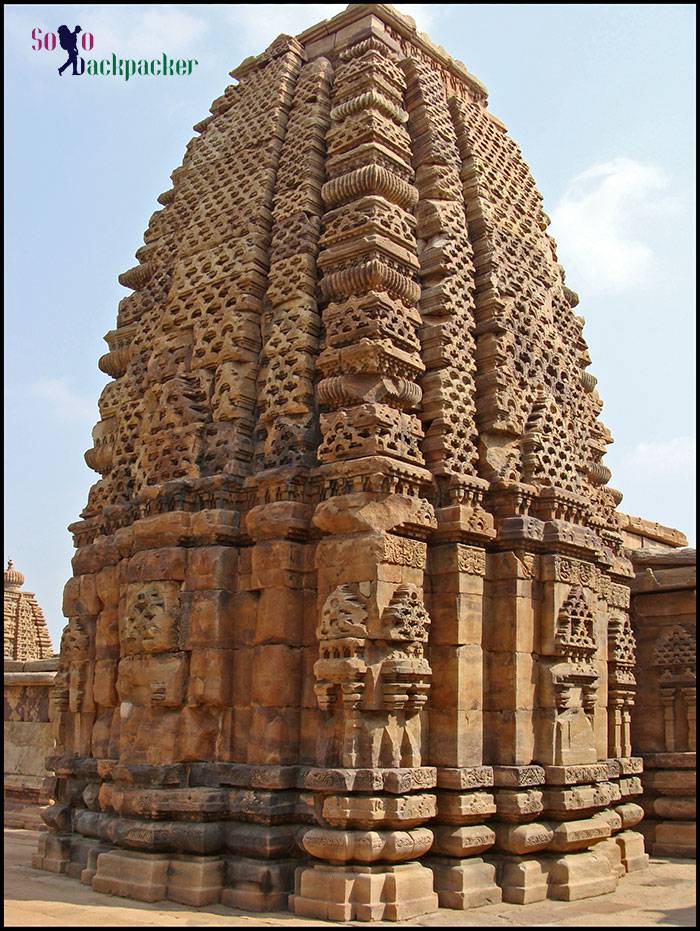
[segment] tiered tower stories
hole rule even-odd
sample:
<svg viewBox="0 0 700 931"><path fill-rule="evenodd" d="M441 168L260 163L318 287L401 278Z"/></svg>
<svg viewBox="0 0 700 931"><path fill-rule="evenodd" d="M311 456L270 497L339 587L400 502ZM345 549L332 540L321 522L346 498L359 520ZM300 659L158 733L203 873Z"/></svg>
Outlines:
<svg viewBox="0 0 700 931"><path fill-rule="evenodd" d="M24 575L14 567L12 560L9 560L4 575L4 658L22 662L47 658L53 656L53 650L45 619L33 593L21 590L25 580Z"/></svg>
<svg viewBox="0 0 700 931"><path fill-rule="evenodd" d="M246 60L200 124L136 254L139 264L119 277L133 293L123 299L100 368L114 379L103 389L87 463L101 475L73 532L76 550L63 604L67 618L55 695L54 798L36 865L79 876L96 889L141 898L264 909L289 907L299 915L340 920L404 919L444 906L463 909L488 902L582 897L612 890L621 874L646 862L638 822L641 762L630 755L630 709L635 695L635 646L629 621L629 576L609 470L601 463L611 437L602 422L576 295L566 286L538 191L517 145L487 108L486 88L402 15L386 5L357 4L295 38L280 36L263 54Z"/></svg>

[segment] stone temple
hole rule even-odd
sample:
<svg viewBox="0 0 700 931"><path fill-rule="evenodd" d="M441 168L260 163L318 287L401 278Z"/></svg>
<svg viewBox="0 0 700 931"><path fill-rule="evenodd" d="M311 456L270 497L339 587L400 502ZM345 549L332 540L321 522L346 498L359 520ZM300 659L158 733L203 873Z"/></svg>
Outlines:
<svg viewBox="0 0 700 931"><path fill-rule="evenodd" d="M44 615L33 593L21 590L25 580L24 575L14 567L13 560L9 560L4 575L4 658L22 662L49 658L54 654Z"/></svg>
<svg viewBox="0 0 700 931"><path fill-rule="evenodd" d="M294 38L280 35L262 55L245 60L200 124L136 254L139 263L118 279L128 288L99 366L114 379L103 389L87 462L100 476L73 531L76 551L64 598L65 627L53 701L56 744L44 834L33 865L79 878L97 890L140 899L226 905L338 920L408 919L444 906L460 910L490 902L580 898L612 891L623 874L646 864L640 821L641 760L631 754L630 717L635 698L635 642L629 619L631 564L624 554L618 493L602 460L609 442L574 292L567 287L534 179L504 124L488 111L485 87L402 15L386 5L356 4Z"/></svg>

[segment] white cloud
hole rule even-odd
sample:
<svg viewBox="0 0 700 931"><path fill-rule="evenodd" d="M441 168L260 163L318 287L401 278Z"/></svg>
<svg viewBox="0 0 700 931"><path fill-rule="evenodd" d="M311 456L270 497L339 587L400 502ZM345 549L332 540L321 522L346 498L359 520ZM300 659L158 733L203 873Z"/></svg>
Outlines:
<svg viewBox="0 0 700 931"><path fill-rule="evenodd" d="M74 421L91 421L95 422L100 418L94 398L87 398L77 393L70 385L66 379L60 378L43 378L34 382L31 386L31 394L48 402L52 408L54 413L63 420Z"/></svg>
<svg viewBox="0 0 700 931"><path fill-rule="evenodd" d="M551 215L552 222L551 231L558 244L558 257L569 273L568 277L575 289L585 286L588 292L614 292L642 287L652 279L655 265L654 239L658 237L657 220L678 211L678 201L664 194L671 182L661 167L627 158L618 158L592 167L573 178Z"/></svg>
<svg viewBox="0 0 700 931"><path fill-rule="evenodd" d="M620 461L620 470L638 477L652 477L656 479L671 478L688 475L694 471L696 458L696 439L685 435L665 440L639 443L624 455Z"/></svg>
<svg viewBox="0 0 700 931"><path fill-rule="evenodd" d="M250 44L255 50L253 54L259 53L280 34L295 35L325 19L329 19L346 10L347 4L293 4L237 4L229 6L227 13L230 22L242 31L246 44ZM429 32L435 21L435 11L432 4L393 4L398 11L414 18L418 32Z"/></svg>

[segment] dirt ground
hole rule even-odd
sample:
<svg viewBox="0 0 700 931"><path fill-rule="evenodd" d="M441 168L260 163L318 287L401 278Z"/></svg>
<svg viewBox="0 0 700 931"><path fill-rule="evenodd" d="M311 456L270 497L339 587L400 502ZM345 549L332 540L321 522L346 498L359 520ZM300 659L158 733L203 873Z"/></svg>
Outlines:
<svg viewBox="0 0 700 931"><path fill-rule="evenodd" d="M248 913L218 905L201 910L172 903L145 904L97 893L76 880L31 868L30 861L38 839L38 832L5 829L5 927L130 926L134 927L283 926L332 925L328 922L298 919L287 913ZM614 893L576 902L547 901L524 906L505 904L488 906L465 912L444 909L411 922L376 923L387 928L398 925L470 927L499 926L542 927L546 926L603 927L625 926L629 927L650 926L687 927L695 926L695 861L652 858L648 869L626 875Z"/></svg>

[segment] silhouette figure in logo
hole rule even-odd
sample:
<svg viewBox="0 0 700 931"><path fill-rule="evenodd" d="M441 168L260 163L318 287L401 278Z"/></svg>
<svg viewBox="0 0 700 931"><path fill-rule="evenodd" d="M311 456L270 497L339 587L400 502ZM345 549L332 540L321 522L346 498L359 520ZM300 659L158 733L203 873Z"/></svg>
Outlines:
<svg viewBox="0 0 700 931"><path fill-rule="evenodd" d="M60 76L69 65L72 65L72 75L83 74L85 67L84 59L80 59L81 68L78 71L78 61L77 38L78 34L82 31L79 25L71 32L66 25L58 26L58 33L60 46L68 52L68 59L64 65L57 70Z"/></svg>

